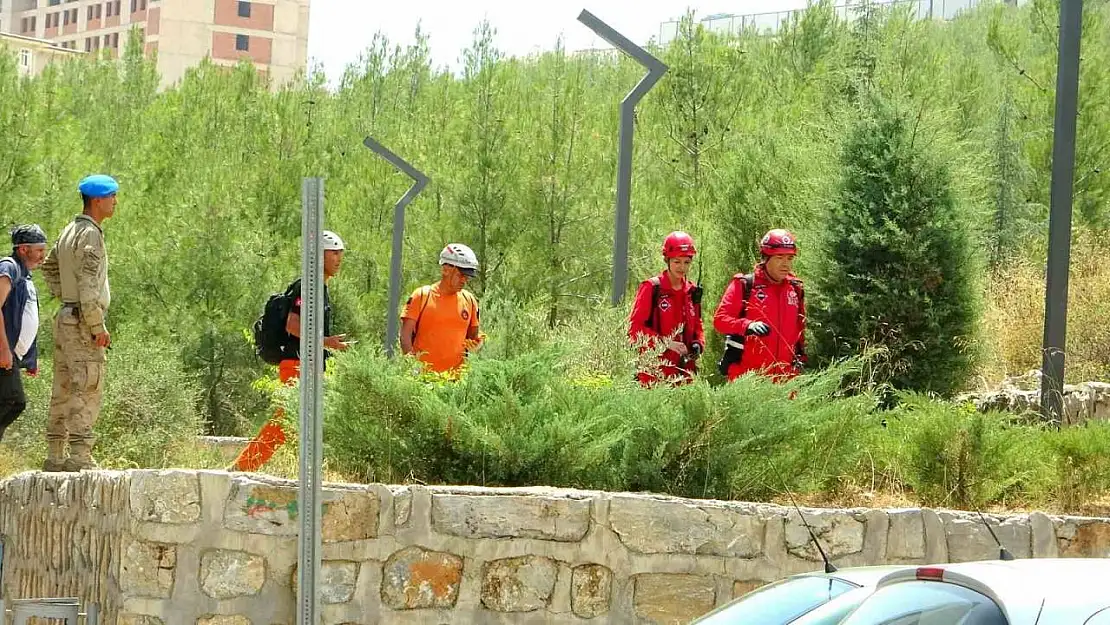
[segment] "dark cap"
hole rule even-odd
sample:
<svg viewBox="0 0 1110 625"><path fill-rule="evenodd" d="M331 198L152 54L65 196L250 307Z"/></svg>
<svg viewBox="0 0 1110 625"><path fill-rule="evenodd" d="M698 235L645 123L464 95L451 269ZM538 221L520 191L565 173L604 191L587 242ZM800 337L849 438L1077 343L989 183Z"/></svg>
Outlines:
<svg viewBox="0 0 1110 625"><path fill-rule="evenodd" d="M16 225L11 231L11 240L13 246L33 244L47 244L47 238L41 227L36 224Z"/></svg>

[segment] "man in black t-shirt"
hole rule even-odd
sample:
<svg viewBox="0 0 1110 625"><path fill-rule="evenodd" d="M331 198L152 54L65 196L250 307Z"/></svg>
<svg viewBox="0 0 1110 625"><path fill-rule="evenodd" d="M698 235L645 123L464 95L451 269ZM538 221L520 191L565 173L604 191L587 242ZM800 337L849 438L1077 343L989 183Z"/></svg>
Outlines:
<svg viewBox="0 0 1110 625"><path fill-rule="evenodd" d="M285 443L286 435L282 425L284 411L279 407L273 417L264 424L257 435L247 445L229 469L233 471L256 471L268 461L278 447ZM324 231L322 235L324 254L324 346L326 350L343 351L349 347L345 334L331 335L331 308L327 282L338 274L344 253L344 243L334 232ZM284 357L278 365L279 380L284 384L290 384L299 378L299 365L301 294L301 281L299 277L288 289L293 302L286 320L286 341L282 349Z"/></svg>

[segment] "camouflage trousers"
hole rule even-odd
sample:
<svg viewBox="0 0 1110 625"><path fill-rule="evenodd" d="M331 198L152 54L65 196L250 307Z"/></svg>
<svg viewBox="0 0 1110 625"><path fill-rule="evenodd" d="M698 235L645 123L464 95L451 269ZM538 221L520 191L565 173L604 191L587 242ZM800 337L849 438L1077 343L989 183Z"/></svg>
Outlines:
<svg viewBox="0 0 1110 625"><path fill-rule="evenodd" d="M71 454L87 456L94 442L93 429L101 408L105 381L106 349L96 346L89 328L81 321L77 309L67 306L59 311L54 320L54 361L53 384L46 438L48 442L61 447L68 439Z"/></svg>

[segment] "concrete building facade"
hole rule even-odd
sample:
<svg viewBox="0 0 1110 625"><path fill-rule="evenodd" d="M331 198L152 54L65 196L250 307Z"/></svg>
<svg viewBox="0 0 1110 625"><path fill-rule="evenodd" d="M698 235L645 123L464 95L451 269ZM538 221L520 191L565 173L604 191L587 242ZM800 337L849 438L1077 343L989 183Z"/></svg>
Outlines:
<svg viewBox="0 0 1110 625"><path fill-rule="evenodd" d="M51 62L75 56L80 56L80 52L64 47L54 42L46 40L0 32L0 52L6 48L11 53L15 53L19 74L25 76L36 76Z"/></svg>
<svg viewBox="0 0 1110 625"><path fill-rule="evenodd" d="M47 40L69 50L118 56L133 36L140 38L147 54L156 56L163 87L179 81L189 69L207 56L219 65L233 65L241 59L250 60L259 70L269 73L275 84L285 82L307 66L307 47L309 16L309 0L0 0L0 32Z"/></svg>

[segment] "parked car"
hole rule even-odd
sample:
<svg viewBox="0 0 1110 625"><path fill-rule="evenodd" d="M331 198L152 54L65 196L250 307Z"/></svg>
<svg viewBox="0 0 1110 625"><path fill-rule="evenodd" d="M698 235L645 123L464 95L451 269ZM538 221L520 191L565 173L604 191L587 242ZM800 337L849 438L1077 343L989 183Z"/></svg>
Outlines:
<svg viewBox="0 0 1110 625"><path fill-rule="evenodd" d="M752 591L694 621L697 625L723 625L732 624L755 625L836 625L873 592L879 580L896 571L914 567L900 566L872 566L840 569L830 573L816 572L795 575Z"/></svg>
<svg viewBox="0 0 1110 625"><path fill-rule="evenodd" d="M1110 625L1110 559L1038 559L1003 560L922 566L891 572L879 581L876 589L843 621L841 625Z"/></svg>

